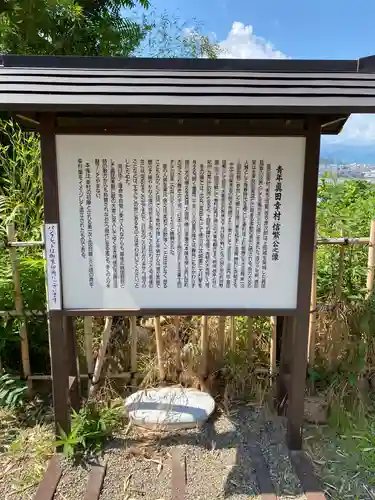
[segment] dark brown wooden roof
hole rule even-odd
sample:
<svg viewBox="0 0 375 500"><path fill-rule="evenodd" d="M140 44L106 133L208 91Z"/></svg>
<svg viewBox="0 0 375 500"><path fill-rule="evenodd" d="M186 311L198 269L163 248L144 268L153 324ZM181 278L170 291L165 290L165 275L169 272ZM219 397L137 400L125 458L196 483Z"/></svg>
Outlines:
<svg viewBox="0 0 375 500"><path fill-rule="evenodd" d="M150 116L163 113L178 114L222 116L227 115L291 115L312 114L325 116L321 123L336 122L323 129L326 133L337 133L351 112L365 113L375 112L375 57L345 61L272 60L205 60L101 58L33 56L2 56L0 68L0 110L29 113L48 111L88 114L95 112L104 115L124 115L146 113Z"/></svg>

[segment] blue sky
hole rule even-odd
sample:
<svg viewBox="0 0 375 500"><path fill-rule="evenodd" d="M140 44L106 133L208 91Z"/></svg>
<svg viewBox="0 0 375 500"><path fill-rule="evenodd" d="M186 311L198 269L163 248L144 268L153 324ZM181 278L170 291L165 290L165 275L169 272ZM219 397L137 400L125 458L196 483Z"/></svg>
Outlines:
<svg viewBox="0 0 375 500"><path fill-rule="evenodd" d="M254 34L270 42L276 49L293 58L329 58L350 59L375 54L375 34L374 30L375 14L375 2L371 0L269 0L265 1L241 0L153 0L151 4L159 10L178 11L181 17L188 20L195 17L204 23L205 30L216 34L218 40L225 40L235 21L252 27Z"/></svg>
<svg viewBox="0 0 375 500"><path fill-rule="evenodd" d="M354 59L375 54L375 0L269 0L265 1L239 0L151 0L152 6L156 11L173 13L188 23L195 18L203 24L202 31L212 34L221 45L223 52L222 57L243 58L265 58L284 57L310 59ZM353 146L369 146L374 144L374 161L375 159L375 115L357 115L351 117L341 136L324 139L326 143Z"/></svg>

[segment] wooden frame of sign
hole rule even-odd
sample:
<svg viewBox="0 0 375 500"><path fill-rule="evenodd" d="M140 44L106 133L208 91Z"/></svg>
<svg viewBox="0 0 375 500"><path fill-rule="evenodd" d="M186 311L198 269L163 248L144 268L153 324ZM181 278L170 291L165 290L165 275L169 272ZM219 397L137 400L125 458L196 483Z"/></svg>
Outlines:
<svg viewBox="0 0 375 500"><path fill-rule="evenodd" d="M290 449L299 449L301 445L301 431L302 425L306 371L311 274L315 228L316 197L319 162L320 124L316 116L306 117L305 130L292 131L281 128L272 131L276 135L302 135L306 137L302 211L300 235L300 252L297 283L297 305L295 309L281 309L223 308L217 309L195 308L130 310L76 309L65 309L62 289L57 292L61 294L61 310L49 310L49 319L54 405L56 426L67 430L69 426L69 397L78 400L78 383L75 390L70 390L69 377L77 378L75 339L72 317L86 315L158 315L162 314L191 315L273 315L278 317L277 330L278 337L293 343L293 356L287 362L283 361L282 369L279 375L279 398L280 402L288 393L288 418L287 441ZM60 224L56 145L56 134L60 132L78 134L93 133L93 127L80 129L75 128L57 127L55 114L43 113L40 117L40 125L45 203L45 225ZM62 283L60 252L56 251L56 269L59 274L58 283ZM257 129L258 135L269 135L270 131ZM173 123L166 122L166 134L173 128ZM60 235L56 233L56 248L60 249ZM110 131L122 134L121 127ZM206 128L202 132L208 136L211 131Z"/></svg>
<svg viewBox="0 0 375 500"><path fill-rule="evenodd" d="M338 133L351 112L374 112L375 61L372 57L354 61L198 61L95 58L24 57L2 56L3 64L0 68L0 110L10 112L25 128L40 131L44 190L45 235L48 287L48 314L53 392L56 432L69 430L69 407L79 407L80 400L74 325L74 316L145 315L260 315L277 317L278 405L287 399L287 442L290 449L301 449L307 360L308 330L321 133ZM88 221L84 222L90 233L88 242L79 225L81 207L72 212L68 178L74 168L79 182L83 182L84 168L91 175L87 152L95 149L94 163L103 145L103 158L108 158L108 144L119 152L119 138L142 167L143 152L139 152L139 137L144 139L146 149L158 137L159 145L172 138L171 147L186 141L191 149L205 141L211 146L198 158L187 157L193 166L195 160L201 170L214 192L219 189L212 179L221 168L213 153L218 149L218 158L230 157L245 188L238 197L243 200L248 196L250 168L247 159L266 176L266 193L269 171L273 174L274 207L280 198L282 167L275 156L266 161L273 143L269 138L280 138L286 149L303 137L303 149L299 149L298 207L293 211L293 187L286 190L285 205L289 209L283 223L291 229L293 245L287 246L292 264L272 281L270 271L269 287L263 286L263 277L258 276L257 287L245 283L249 267L231 271L237 286L219 284L217 276L216 244L208 243L214 254L209 266L214 271L204 286L191 285L193 278L187 275L187 286L180 284L180 272L173 269L170 296L160 282L150 293L143 284L143 276L125 297L120 290L123 271L108 273L105 234L105 220L96 265L101 278L93 277L93 263L86 265L91 253L80 252L79 241L85 240L85 250L95 244ZM275 217L276 225L272 231L263 223L263 246L268 237L272 243L267 262L278 261L280 211L276 208L266 216ZM109 217L110 209L118 216L119 192L108 202L112 187L108 185L100 203L106 204L104 218ZM137 238L144 242L155 229L150 224ZM172 156L161 158L168 174L168 161L181 155L177 146ZM289 169L293 167L294 148L290 147L290 156L283 156ZM130 276L138 261L130 252L130 267L125 270ZM70 149L76 136L84 149L77 148L72 156ZM214 236L219 227L206 220L204 224ZM245 255L252 258L255 246L247 241ZM224 215L235 208L227 202L220 205ZM69 250L70 243L82 260L83 266ZM92 204L91 186L86 197L86 207ZM245 146L248 142L256 153L252 158ZM228 229L225 242L232 242L233 231ZM263 153L256 149L258 140L263 143ZM238 204L244 214L248 214L248 206ZM214 165L204 162L207 157L214 158ZM72 189L77 200L77 180ZM121 208L125 202L121 183ZM156 229L160 238L161 227L159 219ZM135 196L128 185L127 197ZM234 238L240 237L237 222ZM240 214L240 220L247 222L246 215ZM197 186L188 196L196 196ZM175 209L171 201L167 212ZM260 263L264 254L255 256ZM118 236L112 233L112 245ZM209 206L213 215L217 208ZM167 263L170 256L164 249ZM231 148L226 156L226 144Z"/></svg>

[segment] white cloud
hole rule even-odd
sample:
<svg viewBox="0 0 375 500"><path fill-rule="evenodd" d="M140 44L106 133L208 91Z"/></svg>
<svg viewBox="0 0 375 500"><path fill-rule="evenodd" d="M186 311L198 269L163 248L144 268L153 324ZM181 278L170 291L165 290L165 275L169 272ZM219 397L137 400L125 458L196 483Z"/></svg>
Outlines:
<svg viewBox="0 0 375 500"><path fill-rule="evenodd" d="M254 28L250 25L246 25L240 22L234 22L231 29L228 34L227 38L219 43L223 52L220 57L225 58L252 59L284 59L288 56L275 48L271 42L261 37L254 34ZM349 119L340 135L336 136L327 136L323 139L328 143L355 145L364 145L375 144L375 115L353 115Z"/></svg>
<svg viewBox="0 0 375 500"><path fill-rule="evenodd" d="M288 57L280 51L276 50L270 42L261 37L254 34L253 26L249 25L245 26L242 22L234 22L230 31L226 39L219 43L220 46L223 51L221 55L222 58L255 59L262 59L266 58L273 59L283 59Z"/></svg>
<svg viewBox="0 0 375 500"><path fill-rule="evenodd" d="M369 114L357 114L351 116L345 125L342 132L336 136L325 136L324 141L330 144L343 144L353 146L360 146L375 145L375 115Z"/></svg>

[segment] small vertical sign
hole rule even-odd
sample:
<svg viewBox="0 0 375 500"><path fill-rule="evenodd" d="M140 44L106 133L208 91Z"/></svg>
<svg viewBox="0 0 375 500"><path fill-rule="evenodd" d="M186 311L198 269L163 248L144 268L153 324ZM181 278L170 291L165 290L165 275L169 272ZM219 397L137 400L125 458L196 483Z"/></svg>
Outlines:
<svg viewBox="0 0 375 500"><path fill-rule="evenodd" d="M61 293L60 270L58 235L58 224L54 223L45 224L45 253L46 257L47 279L48 301L48 310L52 311L55 310L61 310Z"/></svg>

